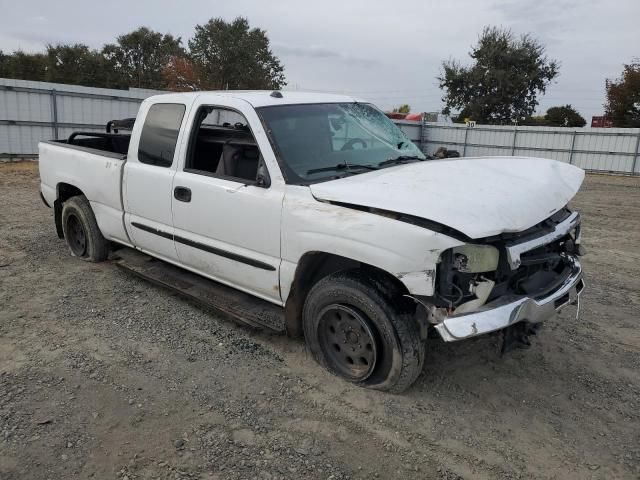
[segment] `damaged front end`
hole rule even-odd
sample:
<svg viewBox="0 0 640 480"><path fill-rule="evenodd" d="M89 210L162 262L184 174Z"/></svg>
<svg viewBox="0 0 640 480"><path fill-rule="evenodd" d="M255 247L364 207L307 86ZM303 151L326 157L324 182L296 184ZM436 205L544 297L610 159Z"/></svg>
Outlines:
<svg viewBox="0 0 640 480"><path fill-rule="evenodd" d="M516 234L510 233L472 242L443 252L437 269L435 294L431 297L422 297L419 302L427 306L428 319L445 341L451 342L505 329L505 344L528 343L527 335L536 331L540 323L549 318L568 304L576 303L584 287L581 265L577 257L584 253L580 240L580 215L565 208L534 227Z"/></svg>

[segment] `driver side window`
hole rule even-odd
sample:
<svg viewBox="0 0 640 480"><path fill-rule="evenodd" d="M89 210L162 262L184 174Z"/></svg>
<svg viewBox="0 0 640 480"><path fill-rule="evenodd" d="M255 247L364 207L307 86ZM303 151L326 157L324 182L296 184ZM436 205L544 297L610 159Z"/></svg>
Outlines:
<svg viewBox="0 0 640 480"><path fill-rule="evenodd" d="M203 106L198 110L192 131L189 149L184 170L189 172L223 178L244 183L255 183L265 187L266 169L259 148L244 116L235 110L212 106Z"/></svg>

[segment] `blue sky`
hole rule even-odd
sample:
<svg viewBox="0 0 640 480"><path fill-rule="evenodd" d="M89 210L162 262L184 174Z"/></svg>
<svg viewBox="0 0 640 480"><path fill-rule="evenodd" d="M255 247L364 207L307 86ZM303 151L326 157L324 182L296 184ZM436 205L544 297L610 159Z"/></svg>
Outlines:
<svg viewBox="0 0 640 480"><path fill-rule="evenodd" d="M0 0L0 50L42 50L46 44L62 42L83 43L96 48L141 25L182 37L185 43L192 34L194 25L215 17L231 19L239 15L247 17L252 25L267 30L274 51L283 62L290 88L351 93L386 108L408 102L414 111L436 111L443 107L436 79L443 59L455 58L465 63L469 61L468 53L485 24L511 28L516 33L531 33L546 45L548 55L561 63L560 75L541 100L540 112L553 105L570 103L588 119L602 112L605 79L618 77L624 64L640 56L640 0L491 0L407 1L325 0L321 1L277 0L235 0L153 1L149 0L96 2L93 7L87 1Z"/></svg>

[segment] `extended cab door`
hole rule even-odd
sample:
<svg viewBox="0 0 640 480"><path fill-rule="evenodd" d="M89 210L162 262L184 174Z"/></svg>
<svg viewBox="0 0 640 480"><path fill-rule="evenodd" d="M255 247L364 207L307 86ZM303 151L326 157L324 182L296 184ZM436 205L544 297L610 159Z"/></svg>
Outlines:
<svg viewBox="0 0 640 480"><path fill-rule="evenodd" d="M187 129L190 134L183 139L179 165L173 183L173 219L176 247L180 261L186 267L208 277L281 305L279 282L280 252L280 225L284 188L284 183L273 153L256 112L246 101L213 94L201 94L192 107Z"/></svg>
<svg viewBox="0 0 640 480"><path fill-rule="evenodd" d="M177 148L186 114L187 104L178 102L173 102L167 97L166 103L143 102L134 127L123 179L123 190L125 210L125 223L132 242L137 248L166 260L177 262L178 258L173 239L172 206L172 184L176 169Z"/></svg>

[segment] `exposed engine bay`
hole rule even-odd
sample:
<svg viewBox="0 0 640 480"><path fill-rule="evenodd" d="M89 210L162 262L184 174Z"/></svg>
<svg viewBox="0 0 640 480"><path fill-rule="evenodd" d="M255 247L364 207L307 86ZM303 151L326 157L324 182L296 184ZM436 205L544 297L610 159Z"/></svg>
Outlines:
<svg viewBox="0 0 640 480"><path fill-rule="evenodd" d="M453 248L442 253L437 269L435 295L425 300L435 306L446 309L449 314L458 314L472 312L495 299L507 296L526 296L534 298L546 295L562 284L571 273L571 258L585 253L580 243L580 217L565 207L547 219L523 232L503 234Z"/></svg>

